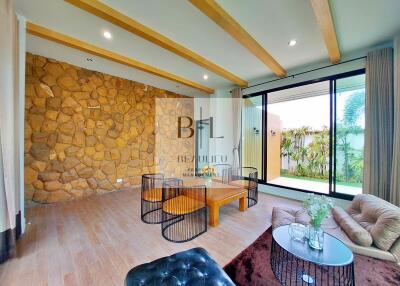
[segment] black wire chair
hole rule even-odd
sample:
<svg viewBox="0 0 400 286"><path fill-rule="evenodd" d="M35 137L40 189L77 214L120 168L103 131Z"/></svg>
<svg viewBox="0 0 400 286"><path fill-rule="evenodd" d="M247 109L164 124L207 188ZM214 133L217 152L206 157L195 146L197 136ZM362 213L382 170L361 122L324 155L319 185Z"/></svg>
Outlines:
<svg viewBox="0 0 400 286"><path fill-rule="evenodd" d="M251 207L257 204L258 200L258 170L253 167L241 167L239 168L233 168L232 171L231 179L229 182L229 184L236 186L242 187L248 190L248 207Z"/></svg>
<svg viewBox="0 0 400 286"><path fill-rule="evenodd" d="M162 235L166 240L179 243L189 241L199 236L207 231L207 225L206 186L183 186L181 179L171 179L164 182L162 193L162 218L161 229Z"/></svg>
<svg viewBox="0 0 400 286"><path fill-rule="evenodd" d="M232 179L232 166L229 164L216 164L212 166L216 169L216 176L214 179L221 182L225 184L228 184Z"/></svg>
<svg viewBox="0 0 400 286"><path fill-rule="evenodd" d="M161 173L157 173L153 174L142 174L141 197L141 220L146 223L151 224L157 224L161 223L162 219L162 188L164 180L164 175Z"/></svg>

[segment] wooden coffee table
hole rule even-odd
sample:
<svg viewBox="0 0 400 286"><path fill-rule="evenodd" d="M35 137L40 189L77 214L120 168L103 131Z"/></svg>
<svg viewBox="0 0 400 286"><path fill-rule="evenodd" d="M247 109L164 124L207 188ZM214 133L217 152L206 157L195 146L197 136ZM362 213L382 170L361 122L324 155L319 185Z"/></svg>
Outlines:
<svg viewBox="0 0 400 286"><path fill-rule="evenodd" d="M212 181L208 186L206 180L199 178L185 178L183 181L184 185L190 186L199 185L207 185L207 204L209 208L209 224L212 226L218 226L219 222L219 208L224 205L228 204L234 201L239 200L239 210L244 212L247 208L247 190L240 187L221 183L216 181Z"/></svg>

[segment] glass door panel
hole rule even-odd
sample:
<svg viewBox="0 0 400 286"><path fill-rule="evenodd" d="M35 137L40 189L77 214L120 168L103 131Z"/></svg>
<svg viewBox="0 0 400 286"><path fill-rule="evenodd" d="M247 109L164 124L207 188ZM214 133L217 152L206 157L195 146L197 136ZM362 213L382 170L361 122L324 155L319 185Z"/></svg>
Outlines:
<svg viewBox="0 0 400 286"><path fill-rule="evenodd" d="M335 147L335 168L334 172L335 190L338 193L353 195L362 193L364 150L365 114L365 74L361 74L336 80L336 117L335 140L334 149Z"/></svg>
<svg viewBox="0 0 400 286"><path fill-rule="evenodd" d="M210 124L210 120L208 120L202 119L204 120L200 120L196 121L196 174L198 174L203 167L209 165L209 144Z"/></svg>
<svg viewBox="0 0 400 286"><path fill-rule="evenodd" d="M266 136L267 160L267 183L276 185L320 193L329 194L330 189L329 178L330 136L330 81L325 81L301 86L273 92L267 94Z"/></svg>

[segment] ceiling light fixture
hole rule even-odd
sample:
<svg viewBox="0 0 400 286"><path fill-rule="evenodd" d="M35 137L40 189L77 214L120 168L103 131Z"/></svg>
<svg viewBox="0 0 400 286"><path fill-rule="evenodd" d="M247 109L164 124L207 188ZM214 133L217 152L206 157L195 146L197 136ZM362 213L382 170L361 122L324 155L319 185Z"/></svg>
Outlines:
<svg viewBox="0 0 400 286"><path fill-rule="evenodd" d="M204 74L203 77L204 80L207 80L208 79L208 75L206 74Z"/></svg>
<svg viewBox="0 0 400 286"><path fill-rule="evenodd" d="M111 39L112 37L111 33L109 31L105 31L104 30L103 35L106 39Z"/></svg>
<svg viewBox="0 0 400 286"><path fill-rule="evenodd" d="M298 42L294 39L293 39L289 41L288 44L288 45L292 47L296 45L297 43Z"/></svg>

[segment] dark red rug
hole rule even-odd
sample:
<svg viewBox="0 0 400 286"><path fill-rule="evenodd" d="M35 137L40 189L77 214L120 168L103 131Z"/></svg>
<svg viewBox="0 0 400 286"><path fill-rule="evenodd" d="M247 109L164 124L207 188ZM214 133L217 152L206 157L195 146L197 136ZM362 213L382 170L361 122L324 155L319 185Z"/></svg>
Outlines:
<svg viewBox="0 0 400 286"><path fill-rule="evenodd" d="M272 237L272 231L270 227L254 242L223 268L225 271L238 286L270 286L279 285L271 269L270 262L270 249ZM400 285L400 268L395 263L376 259L360 255L355 254L355 279L356 285L365 286L373 286L377 285L382 286L387 286Z"/></svg>

